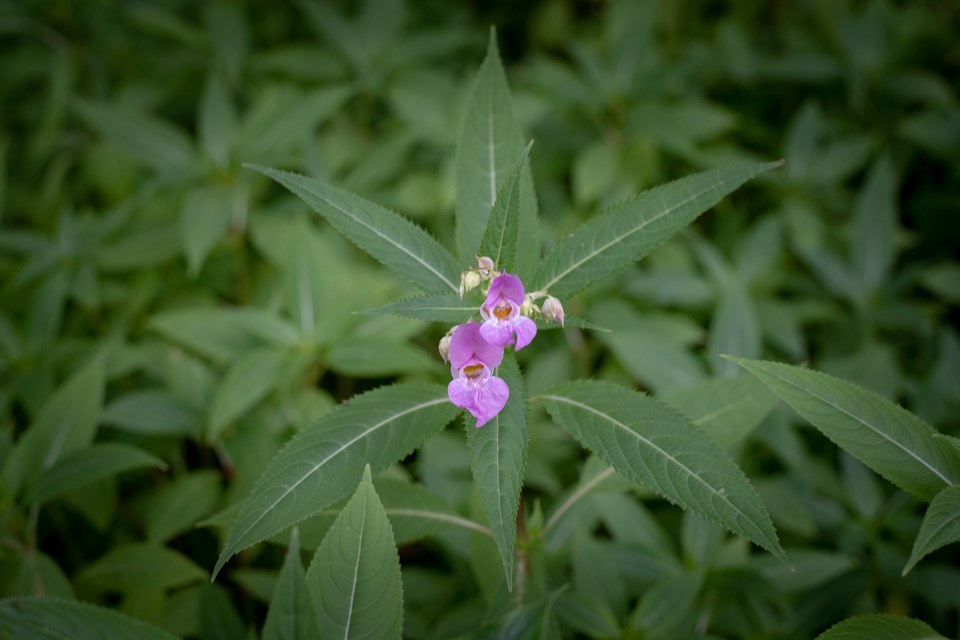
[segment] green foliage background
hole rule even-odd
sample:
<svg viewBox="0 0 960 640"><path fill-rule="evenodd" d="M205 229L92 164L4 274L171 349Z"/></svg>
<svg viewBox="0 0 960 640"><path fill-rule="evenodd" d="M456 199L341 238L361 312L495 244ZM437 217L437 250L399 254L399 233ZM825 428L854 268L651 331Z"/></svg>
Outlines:
<svg viewBox="0 0 960 640"><path fill-rule="evenodd" d="M460 420L428 439L407 459L362 486L363 496L378 496L401 551L404 638L439 638L517 633L596 637L808 638L855 614L881 612L918 617L949 637L960 637L960 553L955 545L911 558L925 506L825 439L723 354L809 365L902 404L943 434L960 436L960 265L955 256L960 234L959 4L952 2L533 2L197 3L0 2L0 596L49 595L101 604L186 638L284 637L273 601L297 609L314 578L285 553L289 533L240 554L212 585L208 581L236 508L283 445L342 401L395 380L423 386L449 379L434 349L446 326L362 312L417 293L244 162L295 170L349 190L408 216L448 247L463 247L452 220L458 203L456 149L490 25L496 25L519 130L535 143L529 155L534 189L520 179L520 201L538 205L542 249L551 248L587 218L640 191L694 172L742 162L785 158L785 166L757 178L643 261L563 301L568 313L611 331L545 331L518 357L530 398L571 378L592 378L644 389L687 415L731 453L760 493L796 571L618 476L553 425L542 405L530 415L519 546L529 581L509 592L469 469L471 452ZM294 543L309 561L342 504L302 523ZM517 272L533 274L539 252L517 249ZM362 462L336 480L355 491ZM933 504L955 515L954 493ZM46 601L30 613L55 619ZM149 633L128 619L130 638Z"/></svg>

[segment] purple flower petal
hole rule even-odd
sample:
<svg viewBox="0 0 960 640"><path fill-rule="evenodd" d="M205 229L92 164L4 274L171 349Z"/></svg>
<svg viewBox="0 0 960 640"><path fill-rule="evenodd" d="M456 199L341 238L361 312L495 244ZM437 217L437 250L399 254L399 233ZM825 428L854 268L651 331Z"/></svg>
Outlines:
<svg viewBox="0 0 960 640"><path fill-rule="evenodd" d="M482 338L488 343L501 349L509 344L513 341L513 328L511 323L496 320L492 318L484 322L480 327L479 331Z"/></svg>
<svg viewBox="0 0 960 640"><path fill-rule="evenodd" d="M531 342L536 335L537 331L536 323L529 318L520 316L513 321L513 328L516 334L515 350L520 350Z"/></svg>
<svg viewBox="0 0 960 640"><path fill-rule="evenodd" d="M476 427L481 427L501 411L509 398L509 386L500 378L492 375L484 386L479 387L476 396L475 409L470 412L477 418Z"/></svg>
<svg viewBox="0 0 960 640"><path fill-rule="evenodd" d="M448 356L450 361L452 370L456 372L468 364L474 359L492 369L500 365L503 358L503 348L487 341L480 335L481 325L475 322L468 322L456 328L451 338L450 348Z"/></svg>
<svg viewBox="0 0 960 640"><path fill-rule="evenodd" d="M484 306L491 310L501 298L512 302L519 306L523 304L525 297L525 292L522 282L518 276L510 274L504 273L493 280L487 295Z"/></svg>

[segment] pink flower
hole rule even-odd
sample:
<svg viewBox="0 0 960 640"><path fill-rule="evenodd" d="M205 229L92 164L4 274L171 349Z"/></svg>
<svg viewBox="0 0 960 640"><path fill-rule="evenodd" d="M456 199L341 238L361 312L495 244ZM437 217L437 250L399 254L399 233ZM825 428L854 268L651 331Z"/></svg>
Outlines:
<svg viewBox="0 0 960 640"><path fill-rule="evenodd" d="M509 388L501 378L492 375L492 370L503 361L503 348L489 343L480 335L481 327L480 323L470 322L459 326L454 331L450 343L449 356L453 378L448 387L448 395L451 402L457 406L466 409L477 419L475 426L479 428L499 413L505 405L509 396Z"/></svg>
<svg viewBox="0 0 960 640"><path fill-rule="evenodd" d="M520 350L532 341L537 331L534 321L520 314L520 307L524 304L525 294L522 282L517 276L504 273L493 280L484 303L479 310L484 320L479 332L485 340L491 344L500 347L513 343L516 350Z"/></svg>

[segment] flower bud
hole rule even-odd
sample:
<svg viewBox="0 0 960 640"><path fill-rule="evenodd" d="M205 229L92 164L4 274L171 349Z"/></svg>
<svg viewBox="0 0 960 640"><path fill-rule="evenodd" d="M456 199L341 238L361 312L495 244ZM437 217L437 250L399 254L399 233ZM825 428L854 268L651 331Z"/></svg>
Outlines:
<svg viewBox="0 0 960 640"><path fill-rule="evenodd" d="M438 347L438 351L445 363L449 361L449 354L451 343L452 337L449 333L440 340Z"/></svg>
<svg viewBox="0 0 960 640"><path fill-rule="evenodd" d="M563 308L559 300L552 296L548 296L542 305L542 312L545 319L549 321L554 321L559 322L563 327L565 318Z"/></svg>
<svg viewBox="0 0 960 640"><path fill-rule="evenodd" d="M495 266L493 261L491 258L484 256L477 256L478 266L479 271L484 275L487 275L493 271Z"/></svg>
<svg viewBox="0 0 960 640"><path fill-rule="evenodd" d="M475 270L469 270L462 275L462 286L464 291L468 292L480 285L483 279L480 273Z"/></svg>
<svg viewBox="0 0 960 640"><path fill-rule="evenodd" d="M523 302L520 307L520 314L526 317L533 317L535 313L539 311L537 307L533 303L530 297L526 296Z"/></svg>

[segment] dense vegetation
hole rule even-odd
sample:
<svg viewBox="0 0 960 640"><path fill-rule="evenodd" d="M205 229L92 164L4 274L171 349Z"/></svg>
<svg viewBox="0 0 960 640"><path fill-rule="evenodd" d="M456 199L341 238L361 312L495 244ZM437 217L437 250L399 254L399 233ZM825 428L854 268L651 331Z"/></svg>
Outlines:
<svg viewBox="0 0 960 640"><path fill-rule="evenodd" d="M275 2L0 2L0 598L0 637L32 638L44 627L83 637L324 638L345 548L382 554L370 572L384 589L359 621L375 637L402 637L812 638L842 621L833 638L920 638L932 632L960 639L960 451L960 217L959 3L932 2L447 2ZM452 377L436 344L480 304L441 285L476 266L477 247L507 251L497 266L561 298L567 326L540 320L537 338L496 369L512 391L501 420L478 429L450 403L430 400ZM430 405L300 486L281 474L313 463L326 435L387 412ZM662 202L697 206L664 228L644 229L604 266L584 268L575 243L645 216ZM627 436L681 442L690 477L671 475L669 454L635 457L568 406L610 408ZM397 253L328 207L331 198L371 219ZM501 166L476 164L478 143L497 142ZM423 249L430 273L410 267L403 246ZM266 496L282 489L292 500L260 514ZM487 217L517 242L492 242ZM369 515L376 540L352 534ZM484 477L489 462L507 471Z"/></svg>

